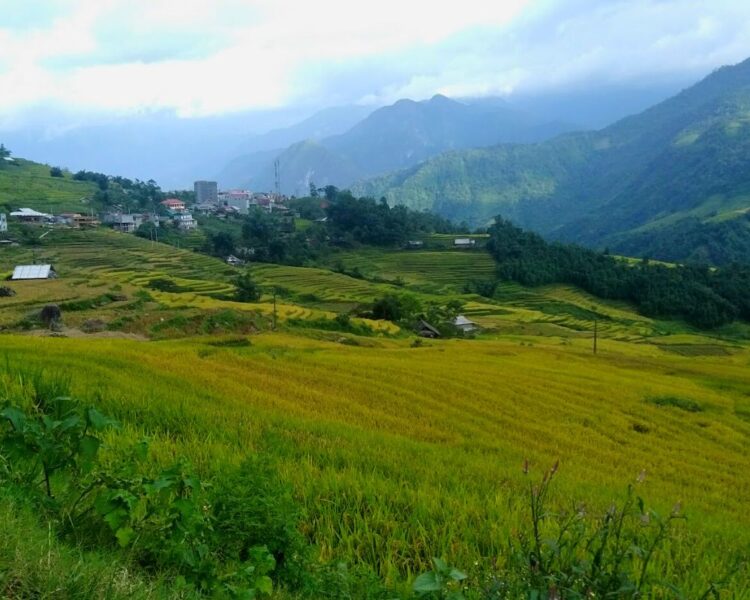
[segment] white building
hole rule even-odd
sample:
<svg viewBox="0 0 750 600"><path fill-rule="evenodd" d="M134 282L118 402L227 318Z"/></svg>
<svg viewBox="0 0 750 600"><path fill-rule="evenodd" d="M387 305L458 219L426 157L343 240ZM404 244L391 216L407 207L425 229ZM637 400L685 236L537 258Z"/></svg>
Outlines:
<svg viewBox="0 0 750 600"><path fill-rule="evenodd" d="M472 238L455 238L453 244L454 248L473 248L476 244L476 240Z"/></svg>
<svg viewBox="0 0 750 600"><path fill-rule="evenodd" d="M218 196L219 205L235 208L240 214L248 214L253 198L253 196L251 192L244 190L232 190L221 192Z"/></svg>
<svg viewBox="0 0 750 600"><path fill-rule="evenodd" d="M454 326L464 332L470 332L475 331L479 329L478 324L470 320L462 315L458 315L453 322Z"/></svg>
<svg viewBox="0 0 750 600"><path fill-rule="evenodd" d="M4 213L0 213L0 232L7 232L8 228L7 221L7 215Z"/></svg>
<svg viewBox="0 0 750 600"><path fill-rule="evenodd" d="M173 221L175 225L180 229L185 230L189 230L196 229L198 225L191 213L187 212L183 212L178 214L173 215Z"/></svg>
<svg viewBox="0 0 750 600"><path fill-rule="evenodd" d="M19 210L10 212L10 216L17 219L22 222L27 223L45 223L52 220L53 216L49 214L40 212L29 208L20 208Z"/></svg>

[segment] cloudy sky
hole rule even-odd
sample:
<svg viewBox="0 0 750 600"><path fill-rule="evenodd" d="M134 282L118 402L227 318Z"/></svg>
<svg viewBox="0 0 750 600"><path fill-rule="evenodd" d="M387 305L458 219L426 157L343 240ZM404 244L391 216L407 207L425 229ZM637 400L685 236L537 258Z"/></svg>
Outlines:
<svg viewBox="0 0 750 600"><path fill-rule="evenodd" d="M405 97L420 99L439 93L455 96L516 93L592 84L697 79L719 65L738 62L750 55L750 2L739 0L463 0L456 2L413 0L141 0L0 0L0 116L45 105L87 111L126 112L165 108L185 117L222 114L234 111L302 105L313 107L357 102L379 104Z"/></svg>

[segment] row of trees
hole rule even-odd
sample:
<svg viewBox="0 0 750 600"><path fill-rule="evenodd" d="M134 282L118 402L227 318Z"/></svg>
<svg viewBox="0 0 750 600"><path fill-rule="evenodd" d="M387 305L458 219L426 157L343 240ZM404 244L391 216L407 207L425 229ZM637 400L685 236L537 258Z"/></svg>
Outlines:
<svg viewBox="0 0 750 600"><path fill-rule="evenodd" d="M356 198L348 191L340 191L333 188L332 192L326 195L329 204L325 211L329 222L329 230L334 244L345 245L358 243L382 246L402 245L415 236L432 233L454 233L460 231L453 223L432 213L414 211L402 205L390 207L384 197L379 201L369 198Z"/></svg>
<svg viewBox="0 0 750 600"><path fill-rule="evenodd" d="M349 191L340 191L332 185L319 191L326 195L290 200L289 207L311 222L304 231L295 231L292 218L257 209L242 218L240 233L236 234L236 226L224 228L209 234L204 251L217 256L227 256L232 254L257 261L299 265L314 262L334 246L349 247L364 244L382 246L398 246L415 237L435 232L446 233L458 231L450 222L430 213L414 211L402 206L391 207L383 200L378 202L369 198L355 198Z"/></svg>
<svg viewBox="0 0 750 600"><path fill-rule="evenodd" d="M154 180L142 181L119 176L107 176L106 174L83 170L75 173L72 178L77 181L89 181L97 184L98 188L94 195L94 201L105 207L118 208L124 210L133 210L154 211L159 208L159 204L166 196Z"/></svg>
<svg viewBox="0 0 750 600"><path fill-rule="evenodd" d="M601 298L627 300L633 302L643 314L654 317L679 317L698 327L709 328L726 324L738 318L750 319L750 300L747 295L750 283L750 268L737 265L715 270L705 267L671 266L650 263L647 259L635 265L579 246L547 242L536 234L524 231L499 217L489 230L490 236L488 248L498 264L498 277L531 286L558 283L573 284Z"/></svg>

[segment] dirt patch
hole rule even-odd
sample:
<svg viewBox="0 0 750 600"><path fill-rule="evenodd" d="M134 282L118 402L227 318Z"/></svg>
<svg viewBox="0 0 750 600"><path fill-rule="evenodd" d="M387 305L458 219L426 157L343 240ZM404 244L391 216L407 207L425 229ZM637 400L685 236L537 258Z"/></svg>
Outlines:
<svg viewBox="0 0 750 600"><path fill-rule="evenodd" d="M664 351L684 356L727 356L733 354L730 350L724 346L712 344L665 344L656 346Z"/></svg>
<svg viewBox="0 0 750 600"><path fill-rule="evenodd" d="M37 329L21 332L13 332L22 335L26 335L34 337L63 337L74 338L97 339L125 339L137 341L148 341L149 338L141 334L123 332L119 331L106 331L87 333L80 329L64 327L57 331L52 331L45 329Z"/></svg>

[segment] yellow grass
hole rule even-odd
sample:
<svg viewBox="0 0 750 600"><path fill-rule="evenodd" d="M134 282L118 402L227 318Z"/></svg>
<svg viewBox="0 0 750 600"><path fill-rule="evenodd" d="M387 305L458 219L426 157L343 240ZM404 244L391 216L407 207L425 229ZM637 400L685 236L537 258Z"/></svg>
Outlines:
<svg viewBox="0 0 750 600"><path fill-rule="evenodd" d="M750 544L750 521L746 500L750 495L750 383L747 378L750 351L737 347L727 356L686 357L649 345L603 340L598 357L590 354L588 340L553 343L548 339L430 342L426 347L411 348L406 341L383 340L371 347L354 347L280 333L254 336L248 348L216 348L205 339L164 342L3 338L5 352L13 362L65 369L82 395L103 394L102 405L129 423L135 437L147 433L156 438L159 457L185 453L204 471L258 449L273 454L307 510L304 528L324 558L340 557L373 565L387 578L425 569L431 555L444 555L461 565L503 553L503 537L523 518L519 493L524 480L519 465L527 457L537 471L560 459L561 471L556 501L564 506L583 499L593 507L604 507L643 469L649 474L641 492L664 511L681 500L690 520L670 551L674 555L655 567L664 572L683 568L678 575L692 591L720 570L727 552ZM704 410L694 414L647 401L654 396L677 396L698 402Z"/></svg>

